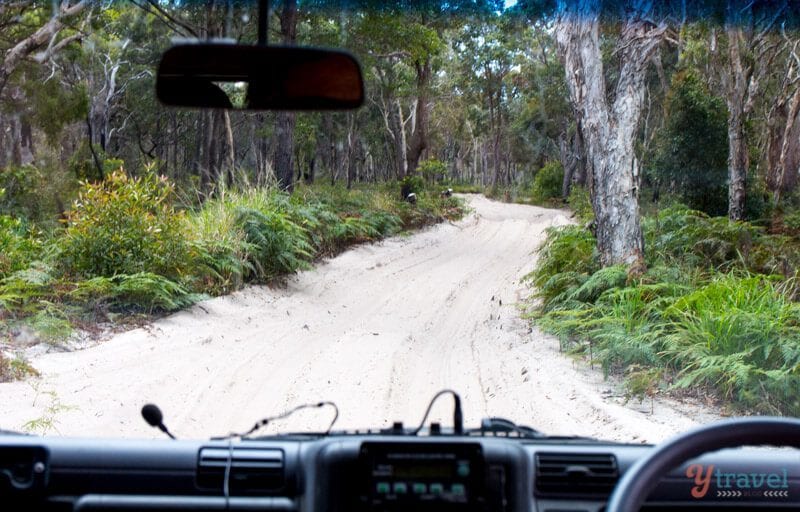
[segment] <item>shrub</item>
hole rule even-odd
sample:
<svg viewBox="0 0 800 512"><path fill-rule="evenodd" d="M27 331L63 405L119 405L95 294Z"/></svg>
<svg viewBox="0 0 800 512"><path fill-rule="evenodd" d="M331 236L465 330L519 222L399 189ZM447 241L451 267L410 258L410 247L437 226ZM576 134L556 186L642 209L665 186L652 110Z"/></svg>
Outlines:
<svg viewBox="0 0 800 512"><path fill-rule="evenodd" d="M149 313L157 311L174 311L185 307L199 300L202 296L192 294L182 286L165 277L151 273L144 272L131 275L122 274L111 277L97 277L77 283L73 290L68 294L68 298L84 303L90 302L96 307L104 304L108 304L117 309L131 311L143 311Z"/></svg>
<svg viewBox="0 0 800 512"><path fill-rule="evenodd" d="M401 189L407 194L412 193L418 194L422 192L425 186L423 178L416 173L412 173L404 177L400 182Z"/></svg>
<svg viewBox="0 0 800 512"><path fill-rule="evenodd" d="M782 220L785 227L790 230L794 232L800 231L800 210L795 210L788 212L784 215Z"/></svg>
<svg viewBox="0 0 800 512"><path fill-rule="evenodd" d="M19 217L32 218L38 218L41 212L42 201L40 190L44 179L39 169L32 165L12 166L4 168L0 174L0 212L6 212Z"/></svg>
<svg viewBox="0 0 800 512"><path fill-rule="evenodd" d="M746 264L748 253L763 231L745 222L734 222L724 217L710 217L702 212L691 210L681 205L674 205L659 212L656 216L647 218L643 223L648 257L650 263L661 260L678 260L691 266L723 270Z"/></svg>
<svg viewBox="0 0 800 512"><path fill-rule="evenodd" d="M245 207L238 207L236 211L235 223L241 228L245 236L245 241L253 248L247 253L248 263L255 269L254 278L261 280L266 280L285 273L292 273L298 270L309 268L309 262L313 256L313 249L310 243L306 230L294 222L284 213L277 211L266 211Z"/></svg>
<svg viewBox="0 0 800 512"><path fill-rule="evenodd" d="M184 237L183 214L175 210L170 201L173 194L173 185L164 178L148 173L141 177L129 177L120 170L111 174L102 182L85 184L69 215L68 223L63 242L63 267L70 273L86 277L103 276L110 277L120 274L133 274L149 272L173 278L179 276L187 263L189 251Z"/></svg>
<svg viewBox="0 0 800 512"><path fill-rule="evenodd" d="M532 192L532 196L535 201L544 201L561 197L564 174L563 168L559 162L555 161L551 161L539 170L534 177Z"/></svg>
<svg viewBox="0 0 800 512"><path fill-rule="evenodd" d="M720 275L704 286L678 300L667 312L673 323L674 332L666 338L665 354L679 370L678 387L709 386L718 389L722 395L763 412L777 412L797 414L800 410L797 393L800 382L800 328L797 321L800 316L800 306L791 300L786 285L761 276Z"/></svg>
<svg viewBox="0 0 800 512"><path fill-rule="evenodd" d="M613 288L621 287L625 285L627 278L627 269L623 266L610 266L599 270L593 274L572 293L569 298L572 300L589 303L593 303L605 292Z"/></svg>
<svg viewBox="0 0 800 512"><path fill-rule="evenodd" d="M426 180L433 183L437 183L443 180L447 173L447 167L444 163L437 159L434 158L421 161L418 166L417 173L420 175Z"/></svg>
<svg viewBox="0 0 800 512"><path fill-rule="evenodd" d="M654 144L653 169L647 170L648 177L656 183L669 184L669 191L679 195L682 201L694 208L712 215L724 215L727 211L727 198L726 187L728 147L727 132L727 110L723 98L712 93L702 78L692 71L680 71L674 75L672 86L667 98L667 115L664 127L657 132Z"/></svg>
<svg viewBox="0 0 800 512"><path fill-rule="evenodd" d="M6 215L0 215L0 280L11 273L26 268L30 262L38 257L42 244L41 235L35 228L27 226L20 219L16 219Z"/></svg>
<svg viewBox="0 0 800 512"><path fill-rule="evenodd" d="M557 228L548 228L546 240L539 250L537 269L530 275L534 285L541 287L558 274L569 272L577 274L590 275L599 269L599 257L596 251L596 241L594 236L586 229L576 226L566 226Z"/></svg>
<svg viewBox="0 0 800 512"><path fill-rule="evenodd" d="M0 306L8 310L17 310L26 309L29 305L34 304L53 293L53 287L55 283L54 270L48 265L38 261L30 264L28 268L14 272L0 281Z"/></svg>

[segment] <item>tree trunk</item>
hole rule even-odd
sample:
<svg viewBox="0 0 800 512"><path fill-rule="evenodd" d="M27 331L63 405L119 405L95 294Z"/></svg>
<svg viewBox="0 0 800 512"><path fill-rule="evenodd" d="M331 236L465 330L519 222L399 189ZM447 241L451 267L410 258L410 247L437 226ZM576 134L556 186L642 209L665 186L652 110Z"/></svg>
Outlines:
<svg viewBox="0 0 800 512"><path fill-rule="evenodd" d="M579 4L568 0L560 0L556 36L560 54L565 66L566 77L571 99L577 111L592 177L592 203L595 215L597 243L603 266L622 264L631 266L639 272L644 269L644 243L640 224L638 200L640 176L638 163L634 151L634 144L644 96L646 64L662 39L665 25L654 26L647 19L652 6L647 2L639 2L631 6L621 32L618 49L621 65L613 104L608 104L600 43L600 0L585 0Z"/></svg>
<svg viewBox="0 0 800 512"><path fill-rule="evenodd" d="M230 187L233 183L236 164L235 150L233 130L231 124L230 116L227 111L223 111L223 117L225 134L226 148L227 149L226 156L226 162L224 166L226 173L226 185Z"/></svg>
<svg viewBox="0 0 800 512"><path fill-rule="evenodd" d="M773 189L774 204L779 204L782 192L789 192L795 188L800 170L800 131L798 127L800 120L800 87L798 87L793 95L784 125L779 132L781 136L774 141L777 151L777 160L774 164L776 177Z"/></svg>
<svg viewBox="0 0 800 512"><path fill-rule="evenodd" d="M389 116L396 134L394 144L396 162L397 162L396 176L399 180L407 174L406 139L405 129L403 121L403 116L402 105L399 99L395 98L394 102L396 108L390 109L394 114Z"/></svg>
<svg viewBox="0 0 800 512"><path fill-rule="evenodd" d="M728 42L728 63L727 92L726 97L728 109L728 138L729 146L728 169L728 196L729 202L728 215L731 220L743 220L745 211L747 171L749 165L748 152L744 129L745 116L744 107L751 70L749 65L746 69L742 62L739 41L742 36L742 28L739 24L741 20L738 7L733 0L728 0L726 27Z"/></svg>
<svg viewBox="0 0 800 512"><path fill-rule="evenodd" d="M274 160L274 166L275 172L280 189L291 193L293 189L293 174L294 140L295 117L294 113L288 112L281 112L277 114L276 139L277 143Z"/></svg>
<svg viewBox="0 0 800 512"><path fill-rule="evenodd" d="M274 160L274 166L279 188L290 193L293 191L294 170L294 132L296 119L294 112L279 112L277 116L276 139L277 143ZM297 0L285 0L284 7L280 16L281 32L284 44L291 45L295 43L296 39L297 11Z"/></svg>
<svg viewBox="0 0 800 512"><path fill-rule="evenodd" d="M562 190L562 198L566 200L570 194L572 184L572 180L575 173L576 161L569 153L567 146L566 135L562 135L559 141L560 160L563 169Z"/></svg>
<svg viewBox="0 0 800 512"><path fill-rule="evenodd" d="M419 61L415 62L415 66L417 78L417 99L415 107L414 122L413 130L408 142L406 174L411 174L415 172L423 152L428 146L427 126L429 93L428 89L431 70L430 59L426 59L423 63Z"/></svg>
<svg viewBox="0 0 800 512"><path fill-rule="evenodd" d="M747 170L749 165L749 159L748 150L744 134L743 114L738 106L734 106L729 110L728 129L729 150L728 167L728 198L729 204L728 215L731 220L743 220L745 215Z"/></svg>

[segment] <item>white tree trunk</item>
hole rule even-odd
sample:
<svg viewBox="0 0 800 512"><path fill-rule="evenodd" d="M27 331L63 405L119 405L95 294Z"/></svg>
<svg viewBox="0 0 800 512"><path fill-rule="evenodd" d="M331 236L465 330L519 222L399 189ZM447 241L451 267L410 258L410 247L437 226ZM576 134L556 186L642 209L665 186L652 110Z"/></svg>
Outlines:
<svg viewBox="0 0 800 512"><path fill-rule="evenodd" d="M639 167L634 150L636 132L641 114L645 88L645 69L648 61L660 42L665 30L663 25L656 26L646 20L652 9L651 1L630 0L627 11L628 17L622 27L618 51L622 63L613 101L609 106L600 45L600 0L560 0L556 37L561 57L564 63L569 92L579 119L587 156L587 166L591 176L591 194L596 223L596 235L603 266L618 264L634 265L643 270L644 243L640 223L638 202L640 178Z"/></svg>

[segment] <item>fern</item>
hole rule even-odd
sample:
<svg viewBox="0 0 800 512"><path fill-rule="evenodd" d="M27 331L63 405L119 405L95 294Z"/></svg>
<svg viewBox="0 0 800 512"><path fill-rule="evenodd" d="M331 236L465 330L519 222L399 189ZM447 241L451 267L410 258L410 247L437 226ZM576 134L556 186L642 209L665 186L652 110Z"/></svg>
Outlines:
<svg viewBox="0 0 800 512"><path fill-rule="evenodd" d="M312 257L313 250L305 230L286 216L276 212L265 212L248 208L242 207L236 210L236 224L241 227L245 235L245 240L253 247L247 256L254 269L257 279L268 279L284 273L291 273L303 269L309 268L309 261Z"/></svg>
<svg viewBox="0 0 800 512"><path fill-rule="evenodd" d="M569 295L569 299L582 302L594 303L605 291L624 286L627 278L627 272L625 266L612 266L598 270L593 274L580 286Z"/></svg>

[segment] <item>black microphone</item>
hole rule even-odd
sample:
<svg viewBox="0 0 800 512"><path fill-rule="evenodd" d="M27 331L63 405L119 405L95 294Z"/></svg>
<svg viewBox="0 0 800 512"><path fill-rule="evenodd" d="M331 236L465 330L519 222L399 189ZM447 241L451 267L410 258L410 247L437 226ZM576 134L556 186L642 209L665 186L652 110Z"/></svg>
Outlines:
<svg viewBox="0 0 800 512"><path fill-rule="evenodd" d="M463 415L461 405L461 400L459 395L454 392L453 394L455 403L454 408L454 417L453 421L454 425L454 432L456 435L460 435L464 433L463 420Z"/></svg>
<svg viewBox="0 0 800 512"><path fill-rule="evenodd" d="M163 422L163 415L159 407L154 404L147 404L142 407L141 414L145 421L151 426L159 429L172 439L175 440L175 436L171 433L169 431Z"/></svg>

